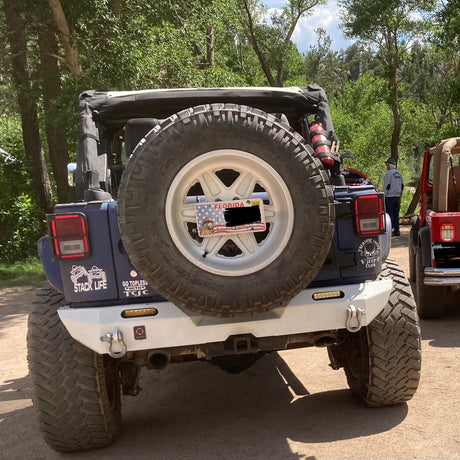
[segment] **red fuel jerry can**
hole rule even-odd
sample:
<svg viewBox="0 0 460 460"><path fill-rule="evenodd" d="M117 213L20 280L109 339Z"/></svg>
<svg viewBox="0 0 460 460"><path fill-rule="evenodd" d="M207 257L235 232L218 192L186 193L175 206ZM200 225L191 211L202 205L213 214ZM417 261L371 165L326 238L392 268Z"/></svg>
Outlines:
<svg viewBox="0 0 460 460"><path fill-rule="evenodd" d="M310 127L309 133L314 150L316 154L323 164L330 166L334 166L334 160L331 156L331 143L328 138L327 131L323 128L322 124L318 122L314 122Z"/></svg>

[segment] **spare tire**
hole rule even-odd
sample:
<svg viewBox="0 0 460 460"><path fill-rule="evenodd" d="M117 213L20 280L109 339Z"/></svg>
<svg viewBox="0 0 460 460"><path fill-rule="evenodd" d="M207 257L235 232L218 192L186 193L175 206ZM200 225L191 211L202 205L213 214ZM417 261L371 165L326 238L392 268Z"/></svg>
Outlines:
<svg viewBox="0 0 460 460"><path fill-rule="evenodd" d="M324 169L302 137L276 118L257 109L233 104L213 104L190 108L172 116L155 128L139 143L127 164L120 186L118 202L119 226L125 248L133 264L154 289L181 308L212 316L227 317L254 315L284 305L310 283L322 266L329 249L333 233L333 193ZM209 237L198 228L200 214L202 219L203 204L213 203L218 206L228 208L237 207L246 203L259 203L263 230L231 233L222 232Z"/></svg>

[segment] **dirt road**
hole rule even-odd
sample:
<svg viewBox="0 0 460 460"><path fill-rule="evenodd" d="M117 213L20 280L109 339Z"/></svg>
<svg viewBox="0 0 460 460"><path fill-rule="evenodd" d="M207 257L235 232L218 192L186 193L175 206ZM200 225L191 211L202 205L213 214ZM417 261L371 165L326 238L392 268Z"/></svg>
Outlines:
<svg viewBox="0 0 460 460"><path fill-rule="evenodd" d="M173 365L163 371L144 372L141 381L142 393L137 397L123 397L124 426L120 439L109 448L71 455L58 454L49 448L42 439L30 398L30 384L27 372L25 340L27 318L34 292L0 292L0 459L107 459L275 459L460 459L460 309L450 309L441 320L422 322L423 346L423 367L420 387L414 398L406 404L390 408L368 409L358 406L348 391L343 371L329 369L326 349L308 349L283 352L263 358L247 371L237 375L224 374L220 369L204 363ZM400 262L407 275L407 228L403 228L403 237L393 239L392 257Z"/></svg>

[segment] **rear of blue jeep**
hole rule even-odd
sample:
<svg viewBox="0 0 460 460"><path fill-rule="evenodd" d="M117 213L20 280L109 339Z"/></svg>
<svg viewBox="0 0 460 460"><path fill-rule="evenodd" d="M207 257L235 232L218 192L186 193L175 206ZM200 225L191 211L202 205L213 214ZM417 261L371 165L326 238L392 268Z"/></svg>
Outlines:
<svg viewBox="0 0 460 460"><path fill-rule="evenodd" d="M39 241L39 252L50 286L38 291L28 328L28 356L34 404L46 442L55 450L67 452L106 446L115 440L121 430L121 394L138 395L141 369L162 370L172 363L203 360L231 373L242 372L267 353L302 347L326 347L332 369L344 369L351 392L368 406L394 405L413 398L420 376L420 329L411 290L402 270L388 256L390 249L389 219L385 212L383 197L372 185L346 185L325 93L318 87L301 88L233 88L179 89L100 93L91 91L81 94L79 112L81 137L77 153L75 202L57 205L54 213L47 216L49 233Z"/></svg>
<svg viewBox="0 0 460 460"><path fill-rule="evenodd" d="M388 257L390 243L382 197L372 186L356 187L335 187L334 193L337 221L331 246L323 266L309 285L287 305L253 317L239 320L201 316L182 310L156 292L130 262L119 232L116 201L99 201L57 205L55 214L48 215L49 235L39 241L39 251L45 270L52 285L65 296L66 306L59 311L60 318L73 337L96 352L122 357L125 353L143 350L154 356L158 352L169 354L168 349L174 348L167 360L183 360L185 353L192 351L187 358L202 356L211 359L225 354L260 352L310 344L321 343L325 345L336 341L335 334L328 331L346 329L356 331L370 323L386 304L392 285L391 280L378 280L383 261ZM233 337L240 342L244 336L252 338L245 341L245 345L224 350L223 344ZM259 338L264 345L258 345Z"/></svg>

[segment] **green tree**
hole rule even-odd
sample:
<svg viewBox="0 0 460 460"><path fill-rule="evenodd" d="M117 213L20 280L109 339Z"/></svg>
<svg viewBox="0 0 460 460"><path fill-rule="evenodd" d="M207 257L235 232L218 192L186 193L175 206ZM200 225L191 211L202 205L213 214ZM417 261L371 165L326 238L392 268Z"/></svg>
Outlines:
<svg viewBox="0 0 460 460"><path fill-rule="evenodd" d="M72 200L75 195L67 180L67 165L70 161L66 133L56 122L56 117L52 116L53 106L56 100L60 97L61 93L60 69L58 59L58 45L52 22L50 11L46 0L38 0L37 16L40 20L37 29L37 34L39 53L39 80L42 91L44 120L47 145L53 176L56 186L57 201L62 202L67 202Z"/></svg>
<svg viewBox="0 0 460 460"><path fill-rule="evenodd" d="M326 0L289 0L281 10L275 10L269 17L266 7L260 2L256 0L237 0L240 13L240 19L244 34L258 59L261 68L270 86L282 86L287 79L292 78L292 75L288 75L289 69L292 64L300 70L297 47L290 41L299 19L310 14L315 6L326 3Z"/></svg>
<svg viewBox="0 0 460 460"><path fill-rule="evenodd" d="M43 211L37 204L31 182L31 175L24 152L21 121L20 116L12 113L0 114L0 188L1 192L0 197L0 261L14 263L36 254L36 242L43 233Z"/></svg>
<svg viewBox="0 0 460 460"><path fill-rule="evenodd" d="M356 81L365 74L368 73L373 76L378 77L384 77L384 70L381 62L377 57L375 52L370 45L365 45L360 41L354 43L344 50L342 50L339 54L340 59L343 70L346 74L349 81Z"/></svg>
<svg viewBox="0 0 460 460"><path fill-rule="evenodd" d="M337 57L338 53L331 50L331 41L330 37L323 28L317 28L315 31L317 38L315 45L310 46L310 50L306 53L304 62L306 79L307 83L314 83L322 87L326 92L329 98L339 89L343 87L343 75L338 75L339 66L337 65L339 61Z"/></svg>
<svg viewBox="0 0 460 460"><path fill-rule="evenodd" d="M21 117L23 142L25 151L31 166L32 182L36 198L43 211L48 213L52 208L52 194L39 131L38 112L38 94L31 78L31 69L29 56L27 30L24 14L26 5L23 0L3 0L3 10L7 32L9 48L9 55L11 59L11 69L12 81Z"/></svg>
<svg viewBox="0 0 460 460"><path fill-rule="evenodd" d="M420 32L421 21L416 19L422 10L430 6L430 2L417 0L383 0L376 2L372 0L342 0L338 3L344 8L343 21L343 26L347 36L358 38L377 47L377 52L384 65L388 88L388 100L392 111L393 121L391 145L391 156L398 161L399 155L398 147L401 135L402 123L400 105L400 68L407 55L407 45L416 34Z"/></svg>
<svg viewBox="0 0 460 460"><path fill-rule="evenodd" d="M455 135L458 135L458 128L460 104L460 6L458 2L441 2L437 4L438 8L435 16L436 22L433 28L432 48L435 50L436 62L435 72L440 86L436 99L439 103L439 111L440 117L438 121L438 130L442 128L445 122L449 123L452 131L455 129Z"/></svg>
<svg viewBox="0 0 460 460"><path fill-rule="evenodd" d="M334 122L334 128L339 139L341 152L351 152L354 156L354 160L345 160L345 166L350 166L367 174L375 185L379 184L383 170L383 161L387 158L391 139L391 131L392 117L390 108L385 101L387 90L385 80L365 74L355 82L347 83L343 91L335 97L331 105L331 112Z"/></svg>
<svg viewBox="0 0 460 460"><path fill-rule="evenodd" d="M311 46L305 57L305 72L307 82L312 82L317 84L323 88L328 96L329 100L333 100L334 96L343 91L347 82L352 81L356 81L367 73L377 77L380 77L384 75L382 64L370 46L365 46L360 42L354 43L347 48L339 51L333 51L331 48L331 39L324 29L318 28L314 30L317 36L317 40L315 44Z"/></svg>

